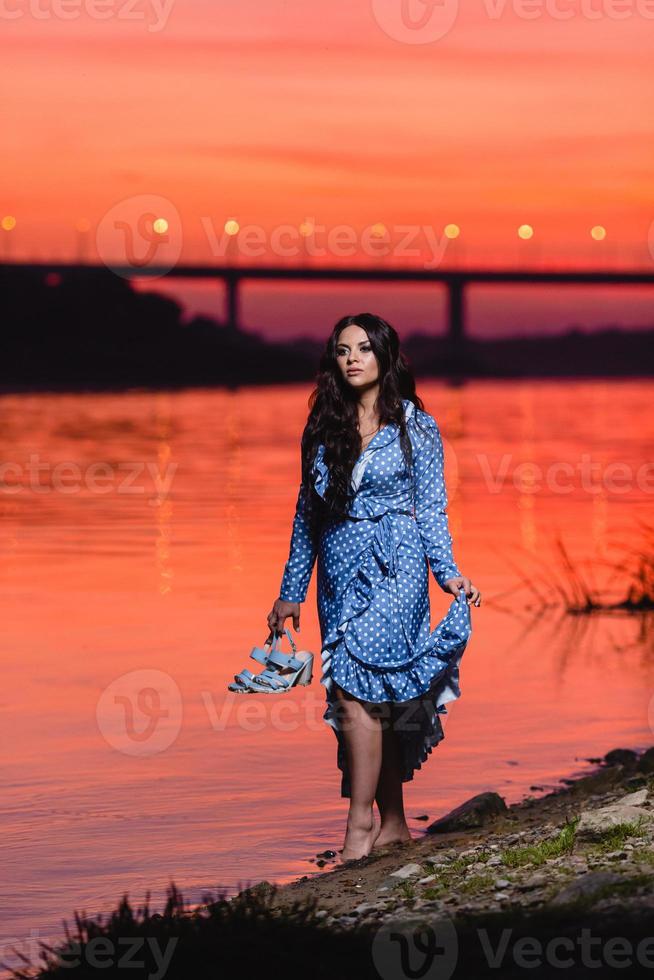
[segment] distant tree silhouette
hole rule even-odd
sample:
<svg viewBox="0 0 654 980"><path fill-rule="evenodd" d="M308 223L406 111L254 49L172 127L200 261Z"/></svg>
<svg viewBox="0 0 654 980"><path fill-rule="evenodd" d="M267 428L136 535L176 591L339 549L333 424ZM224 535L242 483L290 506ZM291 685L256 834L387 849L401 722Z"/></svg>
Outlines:
<svg viewBox="0 0 654 980"><path fill-rule="evenodd" d="M255 332L233 329L206 316L196 316L185 324L181 304L156 292L156 284L148 291L135 290L130 282L106 269L91 268L44 274L22 266L0 265L0 346L2 390L121 389L129 387L175 387L313 381L324 342L307 337L285 342L271 342ZM487 340L469 338L459 352L453 351L446 337L413 332L403 340L405 350L418 377L652 376L652 329L625 330L615 326L585 334L576 324L568 333L555 336L526 336Z"/></svg>

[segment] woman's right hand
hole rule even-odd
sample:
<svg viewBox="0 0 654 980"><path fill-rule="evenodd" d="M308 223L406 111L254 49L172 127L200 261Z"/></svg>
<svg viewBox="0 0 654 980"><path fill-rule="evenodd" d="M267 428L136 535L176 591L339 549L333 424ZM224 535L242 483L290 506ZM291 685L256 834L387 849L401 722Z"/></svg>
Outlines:
<svg viewBox="0 0 654 980"><path fill-rule="evenodd" d="M290 602L277 598L274 603L271 611L268 616L268 625L270 630L280 636L284 629L285 620L292 615L294 630L300 632L300 603L294 602Z"/></svg>

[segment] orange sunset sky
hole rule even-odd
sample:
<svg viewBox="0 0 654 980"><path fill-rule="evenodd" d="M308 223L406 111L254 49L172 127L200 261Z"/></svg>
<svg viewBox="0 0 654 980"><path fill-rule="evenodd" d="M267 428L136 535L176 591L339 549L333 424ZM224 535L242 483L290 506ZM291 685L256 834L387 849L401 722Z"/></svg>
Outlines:
<svg viewBox="0 0 654 980"><path fill-rule="evenodd" d="M15 217L15 228L1 231L4 255L14 260L97 258L97 231L106 215L128 198L162 197L180 219L174 230L181 261L217 262L210 228L219 236L227 219L258 227L267 243L277 227L311 221L327 229L348 225L357 243L370 225L430 227L438 237L451 222L461 228L450 258L479 264L602 265L652 269L654 126L654 2L646 0L522 0L425 4L421 1L375 0L358 3L287 0L174 0L2 0L2 62L4 77L2 215ZM581 295L581 304L568 316L559 297L558 313L570 322L614 304L609 316L643 325L651 308L650 290ZM257 285L244 303L246 319L261 320L256 297L283 303L279 292ZM300 303L300 313L275 317L282 330L298 329L310 314ZM525 222L535 229L532 241L520 241L516 229ZM607 230L604 241L593 241L589 230L598 224ZM375 293L367 286L354 297L357 307ZM328 254L325 262L353 261Z"/></svg>

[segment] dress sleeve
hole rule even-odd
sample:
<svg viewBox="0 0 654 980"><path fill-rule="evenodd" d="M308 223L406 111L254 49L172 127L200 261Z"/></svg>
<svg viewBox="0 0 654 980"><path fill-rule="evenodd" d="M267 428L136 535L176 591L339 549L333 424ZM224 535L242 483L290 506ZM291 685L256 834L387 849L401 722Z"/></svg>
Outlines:
<svg viewBox="0 0 654 980"><path fill-rule="evenodd" d="M415 492L415 517L427 559L435 579L442 588L448 579L461 576L461 572L455 562L452 551L452 539L450 534L446 509L448 501L444 478L444 454L441 436L437 423L431 416L427 416L429 428L414 456Z"/></svg>
<svg viewBox="0 0 654 980"><path fill-rule="evenodd" d="M308 588L317 553L317 545L313 540L305 512L306 498L308 490L306 484L301 482L298 494L289 550L289 556L284 568L279 596L283 600L290 602L304 602Z"/></svg>

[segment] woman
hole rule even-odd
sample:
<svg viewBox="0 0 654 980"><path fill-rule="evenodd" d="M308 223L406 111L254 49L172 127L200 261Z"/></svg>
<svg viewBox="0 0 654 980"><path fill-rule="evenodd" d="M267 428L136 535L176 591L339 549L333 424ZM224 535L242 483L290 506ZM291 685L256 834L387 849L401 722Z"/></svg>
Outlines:
<svg viewBox="0 0 654 980"><path fill-rule="evenodd" d="M378 316L366 313L340 319L327 342L302 439L302 474L289 550L278 597L268 617L268 627L280 635L289 616L296 630L300 628L300 605L305 599L314 563L318 557L318 608L322 645L322 678L327 691L326 722L334 729L338 742L337 762L342 774L341 795L350 799L342 860L364 857L375 846L412 839L404 814L403 786L444 736L439 714L448 712L444 703L460 696L457 667L471 631L468 601L480 606L481 595L454 563L448 526L441 436L435 420L424 410L394 328ZM457 597L444 620L430 633L428 566L443 590ZM373 805L377 801L381 824L375 827Z"/></svg>

